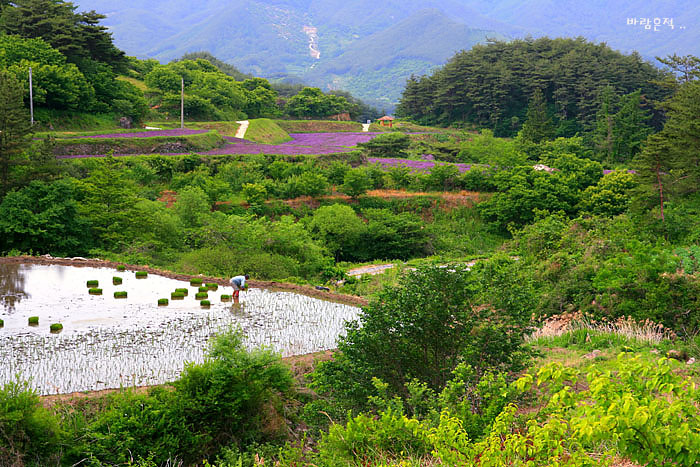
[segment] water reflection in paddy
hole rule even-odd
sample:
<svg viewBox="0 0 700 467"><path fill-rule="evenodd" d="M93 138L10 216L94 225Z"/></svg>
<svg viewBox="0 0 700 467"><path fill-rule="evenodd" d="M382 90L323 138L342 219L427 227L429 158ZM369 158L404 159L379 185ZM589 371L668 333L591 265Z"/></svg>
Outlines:
<svg viewBox="0 0 700 467"><path fill-rule="evenodd" d="M6 324L0 331L0 384L9 381L19 372L23 378L32 378L32 385L43 394L91 390L124 386L156 384L177 379L186 361L202 362L209 336L229 326L241 326L249 348L265 345L287 356L334 348L338 335L344 331L344 322L357 316L357 308L291 293L252 289L241 294L240 304L222 303L220 297L233 291L229 286L209 292L210 310L202 309L194 296L198 289L186 282L149 274L147 279L136 279L133 271L118 272L114 269L60 266L0 264L0 317ZM181 301L171 300L168 307L157 306L158 298L168 298L176 288L188 288L190 294ZM85 282L96 278L104 292L101 296L90 296ZM50 334L50 323L62 323L65 329L59 334ZM39 327L29 327L28 316L39 316ZM128 291L128 299L114 299L113 292ZM112 286L112 276L123 277L122 285Z"/></svg>

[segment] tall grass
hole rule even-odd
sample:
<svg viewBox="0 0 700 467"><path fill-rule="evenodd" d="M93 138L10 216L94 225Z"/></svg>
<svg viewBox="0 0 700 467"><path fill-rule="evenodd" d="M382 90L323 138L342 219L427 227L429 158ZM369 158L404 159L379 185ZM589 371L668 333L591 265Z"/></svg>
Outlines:
<svg viewBox="0 0 700 467"><path fill-rule="evenodd" d="M648 346L655 347L676 338L675 333L661 325L648 320L639 322L629 317L622 317L614 321L594 321L577 313L562 315L550 318L538 329L525 339L535 345L543 346L576 347L587 349L594 349L629 346Z"/></svg>

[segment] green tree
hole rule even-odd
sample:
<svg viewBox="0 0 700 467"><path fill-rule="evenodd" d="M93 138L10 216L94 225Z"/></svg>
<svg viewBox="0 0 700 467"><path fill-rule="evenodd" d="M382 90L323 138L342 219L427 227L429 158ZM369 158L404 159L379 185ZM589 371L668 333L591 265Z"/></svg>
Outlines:
<svg viewBox="0 0 700 467"><path fill-rule="evenodd" d="M352 257L353 251L357 248L357 244L362 234L366 230L366 226L356 214L352 208L346 205L336 204L329 206L324 206L316 210L310 220L308 225L312 236L324 244L337 260Z"/></svg>
<svg viewBox="0 0 700 467"><path fill-rule="evenodd" d="M324 117L348 111L350 106L348 102L344 97L335 95L325 94L318 88L305 87L297 94L288 100L286 106L286 112L291 116L308 118L315 117Z"/></svg>
<svg viewBox="0 0 700 467"><path fill-rule="evenodd" d="M616 95L613 87L609 85L603 89L600 98L600 107L596 115L596 125L592 135L595 146L603 155L605 160L609 163L613 160L615 117L615 110L617 103L618 96Z"/></svg>
<svg viewBox="0 0 700 467"><path fill-rule="evenodd" d="M28 113L23 104L23 90L16 78L5 70L0 70L0 191L2 195L10 189L10 179L11 167L19 162L22 154L29 144L32 131Z"/></svg>
<svg viewBox="0 0 700 467"><path fill-rule="evenodd" d="M530 142L537 143L547 140L552 140L555 134L555 129L547 108L547 102L541 90L538 87L531 96L528 106L526 120L519 135L523 139Z"/></svg>
<svg viewBox="0 0 700 467"><path fill-rule="evenodd" d="M5 253L13 249L24 252L47 253L58 256L74 256L84 254L89 246L89 226L86 220L79 215L74 186L69 180L59 180L51 183L35 181L24 188L7 194L0 205L0 251Z"/></svg>
<svg viewBox="0 0 700 467"><path fill-rule="evenodd" d="M347 324L347 336L340 339L334 359L319 366L313 377L315 388L328 392L354 407L364 407L373 389L372 378L378 378L388 385L389 395L408 396L406 384L415 379L437 392L442 390L459 364L468 364L479 376L488 370L516 370L522 368L529 352L524 348L523 335L528 330L531 293L528 285L522 283L515 274L517 269L512 260L499 260L477 272L471 272L462 267L446 268L436 267L424 268L402 275L397 285L385 288L362 311L358 320Z"/></svg>
<svg viewBox="0 0 700 467"><path fill-rule="evenodd" d="M402 133L394 132L382 134L365 143L359 143L357 146L367 151L367 152L370 157L400 157L405 156L405 152L409 147L411 142L409 136Z"/></svg>
<svg viewBox="0 0 700 467"><path fill-rule="evenodd" d="M620 109L614 116L613 139L613 149L615 160L619 162L628 162L641 151L643 143L652 131L651 127L648 124L650 117L649 113L641 108L641 91L638 90L622 97L620 101Z"/></svg>
<svg viewBox="0 0 700 467"><path fill-rule="evenodd" d="M596 185L590 186L583 191L580 203L580 208L583 213L598 215L612 216L620 214L626 211L630 205L632 199L631 192L638 184L637 177L624 171L613 171L600 179Z"/></svg>
<svg viewBox="0 0 700 467"><path fill-rule="evenodd" d="M343 183L339 188L341 192L355 199L367 192L371 187L371 181L366 170L361 167L353 168L346 171L343 179Z"/></svg>

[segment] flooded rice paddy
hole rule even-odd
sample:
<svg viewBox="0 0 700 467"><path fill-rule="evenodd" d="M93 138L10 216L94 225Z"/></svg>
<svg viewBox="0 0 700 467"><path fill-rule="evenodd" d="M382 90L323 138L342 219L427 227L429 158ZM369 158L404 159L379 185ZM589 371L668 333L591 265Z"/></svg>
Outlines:
<svg viewBox="0 0 700 467"><path fill-rule="evenodd" d="M291 293L254 289L241 293L240 304L221 302L221 294L232 294L232 288L219 286L217 290L207 292L211 307L205 310L194 297L199 288L186 282L150 274L144 279L137 279L134 271L119 271L109 268L101 268L24 264L0 264L0 317L5 323L0 330L0 385L20 375L42 394L66 393L78 391L157 384L178 379L186 361L202 362L209 338L214 334L231 326L241 328L248 348L266 346L286 356L302 354L334 348L346 320L357 318L358 308ZM98 280L103 295L90 295L87 280ZM188 296L181 300L172 300L170 294L177 288L188 288ZM58 335L49 332L52 323L62 323L63 329ZM115 291L127 291L127 299L114 299ZM28 318L39 317L39 326L28 326ZM169 298L169 306L157 306L160 298ZM121 285L113 285L113 276L122 278Z"/></svg>

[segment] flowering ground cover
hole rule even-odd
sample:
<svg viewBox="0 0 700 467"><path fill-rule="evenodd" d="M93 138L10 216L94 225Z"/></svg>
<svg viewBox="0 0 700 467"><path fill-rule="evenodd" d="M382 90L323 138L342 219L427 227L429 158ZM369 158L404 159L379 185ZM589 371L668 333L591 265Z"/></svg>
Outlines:
<svg viewBox="0 0 700 467"><path fill-rule="evenodd" d="M205 133L209 130L203 129L199 130L189 129L172 129L170 130L151 130L139 132L119 133L100 134L80 136L77 138L138 138L162 136L182 136Z"/></svg>
<svg viewBox="0 0 700 467"><path fill-rule="evenodd" d="M244 154L260 154L258 153L289 155L317 155L330 154L350 151L359 143L364 143L369 141L379 134L366 132L344 132L340 133L300 133L290 134L293 140L277 145L261 144L230 137L224 137L230 143L217 149L203 153L209 155Z"/></svg>
<svg viewBox="0 0 700 467"><path fill-rule="evenodd" d="M376 163L380 164L383 168L389 168L399 166L404 166L416 171L429 172L436 164L436 162L431 160L417 160L405 159L383 158L368 158L368 162L373 164ZM471 169L471 164L455 163L440 163L443 165L453 165L458 168L459 172L463 173Z"/></svg>

